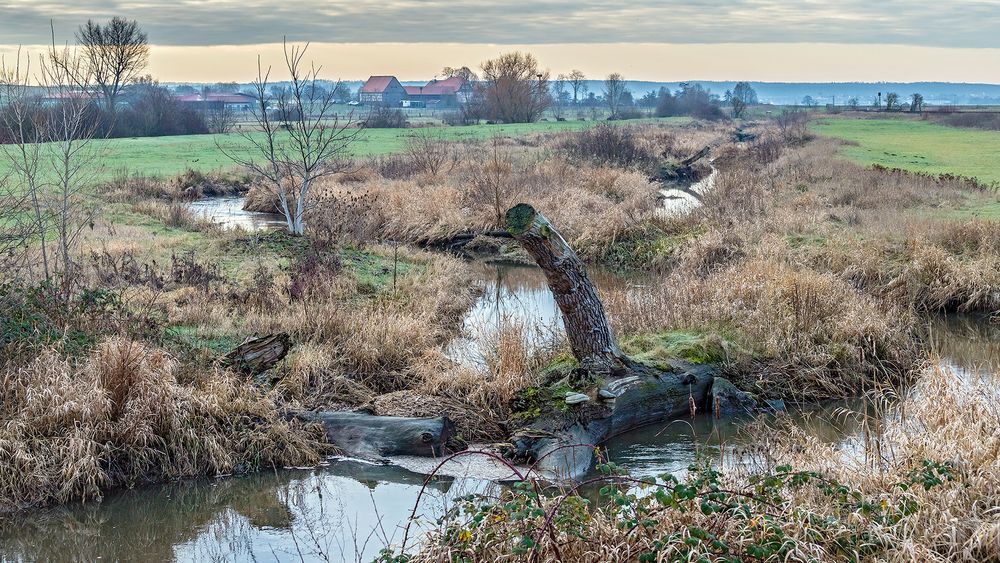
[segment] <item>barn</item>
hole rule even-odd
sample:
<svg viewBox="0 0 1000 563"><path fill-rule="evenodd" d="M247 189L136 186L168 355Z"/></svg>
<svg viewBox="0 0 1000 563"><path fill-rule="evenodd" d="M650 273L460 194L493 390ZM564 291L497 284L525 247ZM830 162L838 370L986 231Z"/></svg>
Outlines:
<svg viewBox="0 0 1000 563"><path fill-rule="evenodd" d="M406 89L402 85L394 76L371 76L360 89L359 100L362 104L375 105L383 105L391 107L399 107L407 95Z"/></svg>
<svg viewBox="0 0 1000 563"><path fill-rule="evenodd" d="M422 86L409 86L405 87L407 99L413 102L421 102L428 107L455 107L467 101L472 93L472 85L466 80L458 76L440 80L435 79Z"/></svg>

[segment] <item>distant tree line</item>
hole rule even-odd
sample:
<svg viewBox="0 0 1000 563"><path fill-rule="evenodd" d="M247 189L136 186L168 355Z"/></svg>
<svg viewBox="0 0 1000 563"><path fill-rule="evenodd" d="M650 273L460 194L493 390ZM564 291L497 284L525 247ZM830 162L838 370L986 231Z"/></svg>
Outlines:
<svg viewBox="0 0 1000 563"><path fill-rule="evenodd" d="M59 84L47 84L24 90L27 100L23 100L16 117L11 103L4 103L0 110L3 117L0 121L0 142L11 143L17 135L12 127L23 128L50 121L54 115L64 112L66 105L72 103L85 122L81 128L96 137L124 137L173 135L207 133L210 129L209 115L179 102L168 89L143 72L148 64L149 48L147 35L136 21L115 17L104 23L89 20L76 32L77 52L74 68L63 68ZM46 59L49 64L58 65L59 61L50 54Z"/></svg>

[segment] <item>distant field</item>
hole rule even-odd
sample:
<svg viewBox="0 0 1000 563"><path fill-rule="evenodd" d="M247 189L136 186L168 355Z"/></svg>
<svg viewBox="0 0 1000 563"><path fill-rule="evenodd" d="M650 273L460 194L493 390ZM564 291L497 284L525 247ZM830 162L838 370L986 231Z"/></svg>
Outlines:
<svg viewBox="0 0 1000 563"><path fill-rule="evenodd" d="M974 177L986 183L1000 183L1000 132L950 127L911 119L882 119L824 118L813 122L812 129L819 134L855 142L858 146L845 146L840 150L845 157L864 165L878 164L887 167L934 174L948 173Z"/></svg>
<svg viewBox="0 0 1000 563"><path fill-rule="evenodd" d="M101 169L94 175L98 180L106 178L123 169L149 176L174 176L188 169L207 171L233 168L234 164L219 147L234 153L246 153L249 144L237 134L222 135L199 135L119 139L95 141L94 146L103 153ZM510 136L523 136L537 133L579 130L593 126L597 121L551 121L527 124L495 125L481 125L462 127L437 127L430 131L448 140L483 139L498 133ZM362 132L352 148L352 156L367 156L388 154L401 151L410 138L420 129L370 129ZM688 122L689 118L660 118L631 121L625 123L647 122L682 124ZM9 165L0 158L0 176Z"/></svg>

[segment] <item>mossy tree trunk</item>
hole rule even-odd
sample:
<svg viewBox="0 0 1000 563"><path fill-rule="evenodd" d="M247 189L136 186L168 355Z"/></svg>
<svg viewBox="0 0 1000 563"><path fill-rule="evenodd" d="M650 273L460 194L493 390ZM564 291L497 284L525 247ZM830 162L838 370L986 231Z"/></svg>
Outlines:
<svg viewBox="0 0 1000 563"><path fill-rule="evenodd" d="M583 369L596 374L620 376L626 373L631 363L621 350L606 316L596 289L589 279L582 262L574 251L550 222L530 205L521 203L509 209L506 214L506 228L531 256L543 271L549 286L560 309L572 351Z"/></svg>

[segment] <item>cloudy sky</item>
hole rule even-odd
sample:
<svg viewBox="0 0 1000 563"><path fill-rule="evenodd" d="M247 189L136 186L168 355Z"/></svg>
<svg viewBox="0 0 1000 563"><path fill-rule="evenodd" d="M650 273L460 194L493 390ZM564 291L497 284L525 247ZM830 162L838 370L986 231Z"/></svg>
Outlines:
<svg viewBox="0 0 1000 563"><path fill-rule="evenodd" d="M1000 0L803 0L687 0L673 1L635 0L607 2L592 0L469 0L460 2L437 0L76 0L69 2L42 0L0 0L0 50L48 41L50 19L64 41L82 21L121 15L139 20L154 45L152 70L165 80L249 79L258 52L269 60L278 54L280 38L313 42L313 54L332 75L354 79L372 73L392 73L404 78L423 78L445 65L477 65L483 58L510 48L529 48L556 73L578 67L595 75L618 70L636 79L877 80L944 80L1000 82Z"/></svg>

